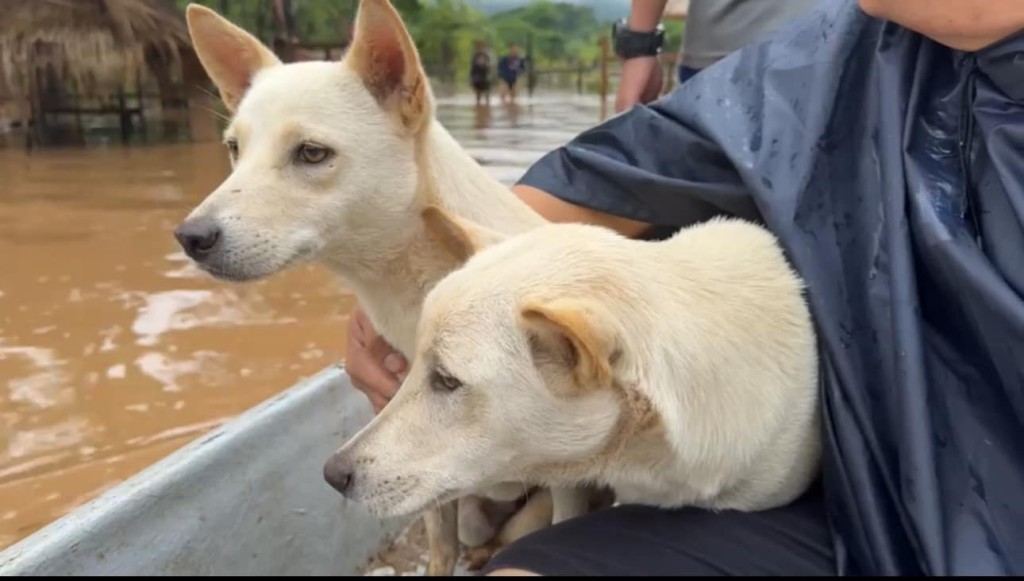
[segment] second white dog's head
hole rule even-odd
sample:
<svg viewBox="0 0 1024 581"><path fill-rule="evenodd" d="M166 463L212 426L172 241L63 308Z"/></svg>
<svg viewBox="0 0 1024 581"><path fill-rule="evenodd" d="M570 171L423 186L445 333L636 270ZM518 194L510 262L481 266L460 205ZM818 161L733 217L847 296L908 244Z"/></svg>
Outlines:
<svg viewBox="0 0 1024 581"><path fill-rule="evenodd" d="M283 65L260 41L207 8L191 4L187 11L188 26L198 57L233 116L223 138L234 168L228 178L192 212L174 233L187 254L208 272L222 279L243 281L266 277L297 263L330 256L340 261L353 261L368 254L359 244L375 244L381 233L398 230L395 221L408 213L418 194L417 140L433 120L433 99L415 47L396 10L385 0L363 0L359 7L353 42L344 59L340 62L302 62Z"/></svg>
<svg viewBox="0 0 1024 581"><path fill-rule="evenodd" d="M615 389L613 376L624 358L617 320L597 301L589 299L579 291L593 286L615 268L593 268L593 260L579 261L579 249L600 253L611 231L585 226L545 226L494 245L501 235L428 209L428 225L460 260L489 245L440 282L426 297L412 366L397 395L378 416L325 463L325 479L343 494L382 515L410 514L437 500L446 500L501 483L552 484L548 478L575 472L612 446L623 408L621 393Z"/></svg>

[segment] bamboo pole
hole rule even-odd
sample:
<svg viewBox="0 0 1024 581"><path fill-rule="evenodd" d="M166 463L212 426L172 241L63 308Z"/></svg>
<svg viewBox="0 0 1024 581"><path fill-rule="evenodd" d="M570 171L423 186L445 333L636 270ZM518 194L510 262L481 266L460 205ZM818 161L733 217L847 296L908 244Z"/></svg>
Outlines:
<svg viewBox="0 0 1024 581"><path fill-rule="evenodd" d="M607 116L607 98L609 89L608 76L609 46L609 39L605 34L600 39L600 87L601 111L600 113L602 122Z"/></svg>

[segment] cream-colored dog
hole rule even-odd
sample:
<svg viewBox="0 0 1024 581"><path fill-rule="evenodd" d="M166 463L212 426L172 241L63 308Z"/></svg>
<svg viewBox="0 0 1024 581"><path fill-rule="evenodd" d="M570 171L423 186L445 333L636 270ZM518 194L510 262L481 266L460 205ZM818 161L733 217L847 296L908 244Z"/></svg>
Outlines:
<svg viewBox="0 0 1024 581"><path fill-rule="evenodd" d="M186 253L202 268L222 280L247 281L267 277L295 265L315 261L327 266L352 290L380 334L403 353L411 354L424 293L458 263L431 241L419 214L430 203L504 232L516 232L544 224L544 220L484 171L459 145L435 118L433 98L415 46L395 9L385 0L363 0L359 7L353 43L342 62L307 62L284 64L257 39L203 6L190 5L187 11L188 28L200 60L233 116L223 136L233 164L232 174L191 213L175 233ZM457 556L456 522L463 540L470 546L481 544L494 534L474 496L459 511L453 503L427 514L431 575L451 575ZM561 520L583 511L577 490L556 492L554 520ZM523 493L518 482L485 491L490 497L509 503Z"/></svg>
<svg viewBox="0 0 1024 581"><path fill-rule="evenodd" d="M786 504L804 492L818 472L820 449L816 341L802 286L770 232L744 221L718 219L686 229L664 242L634 241L598 226L548 225L510 238L430 209L424 216L466 266L445 277L426 297L412 366L397 396L383 412L341 448L327 463L327 478L349 498L382 515L400 515L490 484L515 480L555 487L592 483L610 486L619 502L669 507L693 506L716 510L758 511Z"/></svg>

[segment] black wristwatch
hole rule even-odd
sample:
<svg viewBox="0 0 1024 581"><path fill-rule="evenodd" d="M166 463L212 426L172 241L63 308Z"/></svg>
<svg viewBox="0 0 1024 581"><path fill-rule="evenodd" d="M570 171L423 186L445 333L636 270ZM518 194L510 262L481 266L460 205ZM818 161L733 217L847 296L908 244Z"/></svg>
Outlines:
<svg viewBox="0 0 1024 581"><path fill-rule="evenodd" d="M664 28L660 23L654 31L646 32L633 31L628 28L626 19L614 22L612 30L614 51L616 55L623 59L642 57L656 56L661 53L664 40Z"/></svg>

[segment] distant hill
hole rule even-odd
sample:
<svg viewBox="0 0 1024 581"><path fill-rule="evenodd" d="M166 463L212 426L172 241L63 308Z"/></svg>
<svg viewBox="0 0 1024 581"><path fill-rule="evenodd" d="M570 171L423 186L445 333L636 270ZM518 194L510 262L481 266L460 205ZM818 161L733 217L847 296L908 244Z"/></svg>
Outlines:
<svg viewBox="0 0 1024 581"><path fill-rule="evenodd" d="M590 6L594 11L595 17L600 21L611 21L626 16L629 10L630 0L547 0L553 2L560 1L580 5ZM488 15L492 15L518 8L531 3L536 0L466 0L468 4Z"/></svg>

